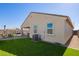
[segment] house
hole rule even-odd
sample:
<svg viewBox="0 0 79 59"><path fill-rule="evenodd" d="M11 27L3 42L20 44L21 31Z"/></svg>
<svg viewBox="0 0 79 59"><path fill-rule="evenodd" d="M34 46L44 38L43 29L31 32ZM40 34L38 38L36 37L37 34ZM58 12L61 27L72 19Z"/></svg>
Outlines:
<svg viewBox="0 0 79 59"><path fill-rule="evenodd" d="M7 35L10 34L16 36L21 36L21 30L18 28L14 29L6 29L6 33Z"/></svg>
<svg viewBox="0 0 79 59"><path fill-rule="evenodd" d="M74 35L78 36L79 39L79 30L74 30L73 32L73 36Z"/></svg>
<svg viewBox="0 0 79 59"><path fill-rule="evenodd" d="M15 34L16 33L16 29L6 29L6 34Z"/></svg>
<svg viewBox="0 0 79 59"><path fill-rule="evenodd" d="M79 29L77 33L78 33L78 39L79 37Z"/></svg>
<svg viewBox="0 0 79 59"><path fill-rule="evenodd" d="M0 38L2 38L4 32L3 29L0 29Z"/></svg>
<svg viewBox="0 0 79 59"><path fill-rule="evenodd" d="M0 38L2 38L4 36L8 37L8 35L19 36L21 36L21 30L18 28L14 29L7 29L3 30L5 29L0 29Z"/></svg>
<svg viewBox="0 0 79 59"><path fill-rule="evenodd" d="M70 18L69 17L69 16L60 15L52 14L45 13L35 12L31 12L25 20L21 26L22 34L24 35L28 35L32 38L33 35L36 34L40 35L42 41L44 41L52 43L58 43L65 44L69 39L72 35L73 33L73 28L74 28Z"/></svg>

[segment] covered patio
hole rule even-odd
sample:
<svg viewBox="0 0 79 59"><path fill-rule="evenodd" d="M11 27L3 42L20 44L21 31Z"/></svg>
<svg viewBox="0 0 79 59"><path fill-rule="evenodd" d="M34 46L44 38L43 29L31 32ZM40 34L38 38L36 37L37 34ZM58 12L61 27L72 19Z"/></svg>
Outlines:
<svg viewBox="0 0 79 59"><path fill-rule="evenodd" d="M26 36L29 37L30 35L29 31L30 33L30 27L28 26L29 27L25 27L21 28L22 36Z"/></svg>

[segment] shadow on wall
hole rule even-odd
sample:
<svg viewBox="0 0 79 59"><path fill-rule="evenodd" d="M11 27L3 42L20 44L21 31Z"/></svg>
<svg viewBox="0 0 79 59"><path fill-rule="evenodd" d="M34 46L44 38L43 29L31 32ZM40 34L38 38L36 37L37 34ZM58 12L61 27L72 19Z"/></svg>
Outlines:
<svg viewBox="0 0 79 59"><path fill-rule="evenodd" d="M74 32L72 35L66 43L65 42L66 47L68 47L74 35Z"/></svg>
<svg viewBox="0 0 79 59"><path fill-rule="evenodd" d="M78 36L78 30L73 31L73 34L72 35L66 43L66 44L64 45L69 46L70 43L74 35Z"/></svg>
<svg viewBox="0 0 79 59"><path fill-rule="evenodd" d="M45 42L39 41L35 42L28 38L28 39L12 40L2 41L0 41L0 49L7 52L11 53L15 55L22 56L62 56L64 53L67 47L64 47L62 44L58 43L53 43L53 44Z"/></svg>

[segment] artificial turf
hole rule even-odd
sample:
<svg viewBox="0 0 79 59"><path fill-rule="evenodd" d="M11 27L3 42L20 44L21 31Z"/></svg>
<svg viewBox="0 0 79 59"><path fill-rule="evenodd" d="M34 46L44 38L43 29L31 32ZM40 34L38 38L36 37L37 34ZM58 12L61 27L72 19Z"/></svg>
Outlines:
<svg viewBox="0 0 79 59"><path fill-rule="evenodd" d="M75 51L74 50L70 49L72 50L69 49L58 44L53 44L45 42L39 41L34 41L29 38L19 38L21 39L9 40L1 40L0 43L0 55L3 56L59 56L68 55L66 54L71 55L73 54L73 51L75 52L74 53L75 56L76 54L76 52L77 52L79 56L79 51L77 51Z"/></svg>

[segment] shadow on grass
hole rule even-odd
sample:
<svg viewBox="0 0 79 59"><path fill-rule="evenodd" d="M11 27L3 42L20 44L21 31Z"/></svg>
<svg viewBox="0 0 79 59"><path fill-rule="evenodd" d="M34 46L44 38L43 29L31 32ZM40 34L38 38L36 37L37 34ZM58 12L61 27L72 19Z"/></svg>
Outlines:
<svg viewBox="0 0 79 59"><path fill-rule="evenodd" d="M42 42L40 41L34 42L30 39L29 38L27 39L23 38L25 39L22 39L10 40L0 41L0 50L2 50L10 53L15 55L22 56L62 56L64 53L66 49L67 48L62 45L63 44L56 43L50 44L52 43Z"/></svg>

